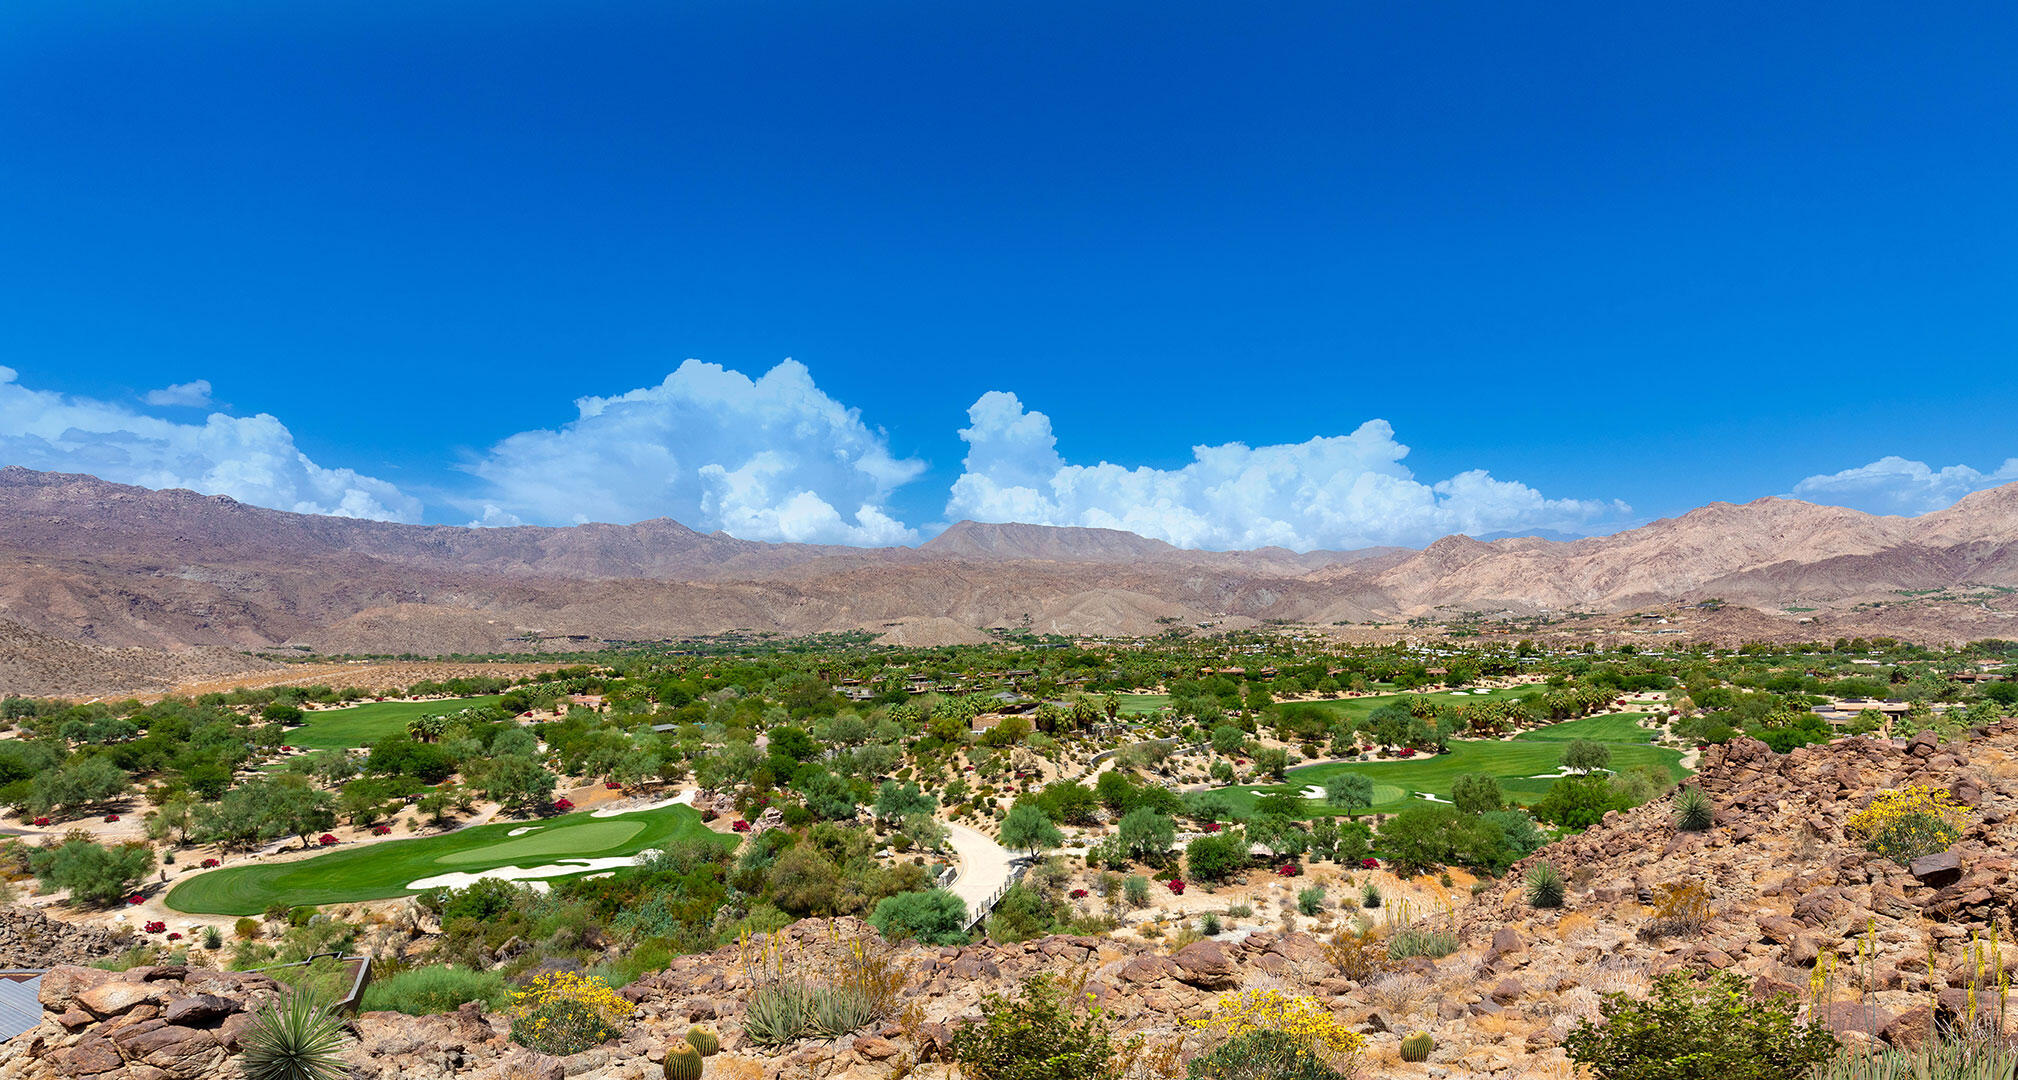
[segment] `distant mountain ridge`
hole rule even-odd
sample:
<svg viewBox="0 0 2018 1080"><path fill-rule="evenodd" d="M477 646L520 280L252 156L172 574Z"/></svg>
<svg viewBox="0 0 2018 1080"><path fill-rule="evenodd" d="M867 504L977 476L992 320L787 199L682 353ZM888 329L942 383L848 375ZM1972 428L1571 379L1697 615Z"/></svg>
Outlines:
<svg viewBox="0 0 2018 1080"><path fill-rule="evenodd" d="M1870 621L1874 610L1924 635L2018 637L2018 617L1998 598L1902 604L1898 598L1972 586L2018 588L2018 484L1977 493L1942 511L1917 518L1884 517L1778 498L1714 504L1611 536L1574 539L1444 537L1423 550L1376 548L1350 552L1196 552L1119 530L960 522L916 549L763 543L701 533L666 518L632 524L492 529L384 523L288 513L184 491L156 491L75 475L0 468L0 616L41 635L114 647L305 645L325 653L492 652L530 639L649 640L743 629L799 633L862 628L914 643L976 639L990 626L1085 634L1154 634L1175 625L1246 626L1269 620L1317 625L1463 617L1467 613L1614 612L1717 598L1763 611L1794 629L1786 608Z"/></svg>

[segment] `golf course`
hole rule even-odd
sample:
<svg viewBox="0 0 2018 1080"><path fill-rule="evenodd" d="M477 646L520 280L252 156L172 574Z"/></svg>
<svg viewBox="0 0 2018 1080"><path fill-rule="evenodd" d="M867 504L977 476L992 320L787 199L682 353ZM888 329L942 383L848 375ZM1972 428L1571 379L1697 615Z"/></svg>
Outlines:
<svg viewBox="0 0 2018 1080"><path fill-rule="evenodd" d="M1661 766L1678 779L1684 777L1680 751L1651 745L1653 732L1636 723L1646 714L1606 714L1552 724L1523 732L1511 739L1450 740L1450 753L1389 760L1329 763L1290 769L1283 784L1236 786L1218 789L1241 815L1249 813L1258 795L1297 794L1345 773L1360 773L1375 783L1373 812L1390 813L1421 802L1417 795L1425 792L1448 800L1453 779L1464 774L1483 774L1495 777L1510 800L1526 805L1541 799L1553 783L1566 744L1579 739L1601 743L1611 751L1611 770L1622 771L1641 765ZM1312 815L1336 813L1318 800L1305 804Z"/></svg>
<svg viewBox="0 0 2018 1080"><path fill-rule="evenodd" d="M245 865L210 871L175 885L164 899L169 908L191 914L254 915L277 903L296 906L351 902L407 895L435 883L456 884L468 875L504 867L520 868L519 878L551 881L610 869L642 851L682 840L704 839L732 846L737 840L705 829L697 812L687 806L669 806L600 818L586 811L542 819L493 823L440 835L349 846L297 861Z"/></svg>
<svg viewBox="0 0 2018 1080"><path fill-rule="evenodd" d="M475 706L496 704L500 699L497 695L475 697L411 701L374 702L345 708L308 711L301 725L286 731L286 744L309 749L345 749L361 747L382 738L406 733L408 722L421 716L444 715Z"/></svg>

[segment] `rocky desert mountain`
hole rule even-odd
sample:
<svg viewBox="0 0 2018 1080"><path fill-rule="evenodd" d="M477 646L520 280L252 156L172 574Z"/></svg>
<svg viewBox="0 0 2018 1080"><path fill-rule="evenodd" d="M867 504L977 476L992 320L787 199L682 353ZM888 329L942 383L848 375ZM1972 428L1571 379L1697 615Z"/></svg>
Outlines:
<svg viewBox="0 0 2018 1080"><path fill-rule="evenodd" d="M1923 518L1884 517L1779 498L1710 506L1615 535L1577 540L1443 538L1424 550L1197 552L1120 531L961 522L919 548L857 548L756 542L696 532L670 520L565 527L474 528L394 524L281 512L185 491L152 491L75 475L0 468L0 620L10 623L8 689L53 641L160 650L302 646L324 653L482 652L671 638L744 629L797 633L865 629L913 644L977 639L991 627L1080 634L1154 634L1175 626L1240 627L1271 621L1317 625L1469 622L1690 609L1712 599L1750 614L1689 632L1799 639L1888 632L1927 641L2015 635L2018 623L2018 484L1982 492Z"/></svg>

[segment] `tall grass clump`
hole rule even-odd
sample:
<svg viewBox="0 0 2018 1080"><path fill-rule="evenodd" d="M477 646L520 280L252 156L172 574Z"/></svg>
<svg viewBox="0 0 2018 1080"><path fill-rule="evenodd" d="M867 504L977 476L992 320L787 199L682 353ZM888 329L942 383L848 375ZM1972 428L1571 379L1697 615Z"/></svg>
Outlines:
<svg viewBox="0 0 2018 1080"><path fill-rule="evenodd" d="M1979 1035L1944 1039L1911 1050L1891 1050L1874 1055L1854 1052L1837 1057L1815 1072L1815 1080L2008 1080L2018 1073L2018 1050L1992 1037Z"/></svg>
<svg viewBox="0 0 2018 1080"><path fill-rule="evenodd" d="M1691 785L1681 788L1675 795L1673 803L1675 827L1682 831L1703 831L1709 829L1714 822L1714 806L1708 795L1697 786Z"/></svg>
<svg viewBox="0 0 2018 1080"><path fill-rule="evenodd" d="M1528 903L1534 908L1554 908L1561 907L1566 896L1567 886L1563 876L1551 863L1541 862L1532 867L1526 876L1525 891Z"/></svg>
<svg viewBox="0 0 2018 1080"><path fill-rule="evenodd" d="M440 965L414 968L371 983L366 988L361 1005L362 1011L396 1011L412 1015L426 1015L456 1011L465 1002L476 1001L493 1010L503 1006L509 995L505 980L496 972L475 971L453 965Z"/></svg>
<svg viewBox="0 0 2018 1080"><path fill-rule="evenodd" d="M753 984L744 1022L745 1033L757 1046L776 1047L805 1037L838 1038L892 1016L910 973L890 949L872 935L843 938L830 923L826 953L794 945L781 932L741 942L740 963Z"/></svg>

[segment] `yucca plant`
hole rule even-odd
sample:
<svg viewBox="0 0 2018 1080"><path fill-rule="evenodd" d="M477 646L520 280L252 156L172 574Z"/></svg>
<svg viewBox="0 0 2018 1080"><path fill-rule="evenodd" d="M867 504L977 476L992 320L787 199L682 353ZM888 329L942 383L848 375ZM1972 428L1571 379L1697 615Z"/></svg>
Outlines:
<svg viewBox="0 0 2018 1080"><path fill-rule="evenodd" d="M814 991L811 1000L811 1026L816 1034L825 1038L837 1038L865 1027L875 1019L875 1009L868 996L854 987L821 987Z"/></svg>
<svg viewBox="0 0 2018 1080"><path fill-rule="evenodd" d="M1714 823L1714 804L1699 786L1689 785L1678 790L1673 801L1674 820L1676 828L1683 831L1705 831Z"/></svg>
<svg viewBox="0 0 2018 1080"><path fill-rule="evenodd" d="M339 1018L310 995L295 990L277 1003L270 1003L258 1010L240 1039L244 1048L239 1061L245 1080L337 1080L347 1074L347 1067L338 1054L348 1041Z"/></svg>
<svg viewBox="0 0 2018 1080"><path fill-rule="evenodd" d="M1550 862L1540 862L1527 872L1525 886L1526 897L1530 905L1537 908L1556 908L1562 906L1566 895L1566 883L1560 872Z"/></svg>
<svg viewBox="0 0 2018 1080"><path fill-rule="evenodd" d="M1914 1050L1894 1050L1874 1055L1851 1053L1839 1056L1817 1071L1815 1080L2008 1080L2018 1073L2018 1051L1987 1037L1965 1037L1938 1041Z"/></svg>

